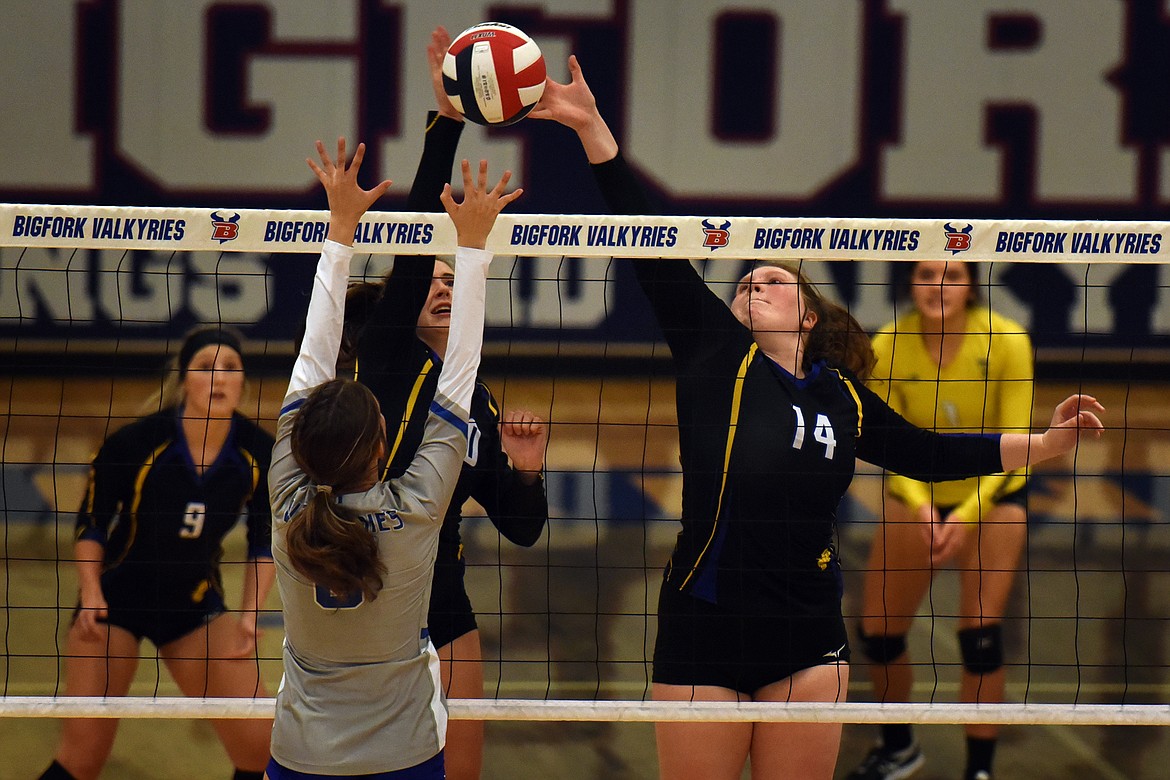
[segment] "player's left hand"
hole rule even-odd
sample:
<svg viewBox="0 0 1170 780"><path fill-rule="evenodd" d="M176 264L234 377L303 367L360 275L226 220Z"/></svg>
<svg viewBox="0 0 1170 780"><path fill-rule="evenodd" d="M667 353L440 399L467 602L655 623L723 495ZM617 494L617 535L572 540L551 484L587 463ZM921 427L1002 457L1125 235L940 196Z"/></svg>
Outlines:
<svg viewBox="0 0 1170 780"><path fill-rule="evenodd" d="M549 433L547 423L530 411L513 409L506 413L500 425L501 446L512 461L513 468L523 475L527 474L536 475L543 469L545 454Z"/></svg>
<svg viewBox="0 0 1170 780"><path fill-rule="evenodd" d="M1082 437L1100 438L1105 428L1097 414L1104 414L1105 409L1093 396L1082 394L1074 394L1064 400L1055 408L1049 429L1042 435L1045 449L1051 448L1054 454L1062 454L1072 450Z"/></svg>

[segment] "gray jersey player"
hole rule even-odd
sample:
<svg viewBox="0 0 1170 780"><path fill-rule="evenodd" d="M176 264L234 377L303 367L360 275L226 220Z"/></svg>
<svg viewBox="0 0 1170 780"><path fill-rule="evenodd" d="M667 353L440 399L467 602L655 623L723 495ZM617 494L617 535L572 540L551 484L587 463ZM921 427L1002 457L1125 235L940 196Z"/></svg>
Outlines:
<svg viewBox="0 0 1170 780"><path fill-rule="evenodd" d="M463 161L465 199L458 205L447 186L442 200L456 227L459 243L449 345L423 442L407 472L395 481L378 480L386 457L385 424L375 399L364 386L333 376L343 326L344 297L354 234L362 214L390 186L387 181L366 192L355 182L365 150L361 144L347 167L344 140L339 140L336 161L317 142L321 163L308 162L329 193L330 231L318 263L303 341L281 412L270 478L273 513L273 551L285 619L284 680L278 697L268 777L341 777L369 774L398 778L440 778L447 717L440 684L438 659L425 626L438 533L466 451L467 421L482 340L485 285L491 254L482 249L498 212L522 192L504 193L510 173L488 190L486 162L481 162L477 184Z"/></svg>

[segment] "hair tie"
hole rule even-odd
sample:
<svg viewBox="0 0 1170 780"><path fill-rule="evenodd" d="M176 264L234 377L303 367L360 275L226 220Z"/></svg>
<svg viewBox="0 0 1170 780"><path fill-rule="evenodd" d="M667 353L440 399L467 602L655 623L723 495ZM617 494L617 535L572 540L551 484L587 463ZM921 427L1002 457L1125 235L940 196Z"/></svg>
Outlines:
<svg viewBox="0 0 1170 780"><path fill-rule="evenodd" d="M317 492L328 496L332 495L333 490L332 486L328 485L316 485Z"/></svg>

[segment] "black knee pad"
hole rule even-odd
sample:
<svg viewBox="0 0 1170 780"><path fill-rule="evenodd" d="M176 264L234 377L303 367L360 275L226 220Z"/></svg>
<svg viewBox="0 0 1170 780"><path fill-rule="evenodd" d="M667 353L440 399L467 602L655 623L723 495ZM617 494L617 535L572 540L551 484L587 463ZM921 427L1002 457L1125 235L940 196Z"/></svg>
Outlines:
<svg viewBox="0 0 1170 780"><path fill-rule="evenodd" d="M870 660L876 663L885 665L890 663L905 653L906 649L906 639L904 635L868 635L863 631L859 630L863 654Z"/></svg>
<svg viewBox="0 0 1170 780"><path fill-rule="evenodd" d="M992 624L958 631L958 636L964 668L972 674L983 675L991 673L1001 668L1003 664L1002 626L998 624Z"/></svg>

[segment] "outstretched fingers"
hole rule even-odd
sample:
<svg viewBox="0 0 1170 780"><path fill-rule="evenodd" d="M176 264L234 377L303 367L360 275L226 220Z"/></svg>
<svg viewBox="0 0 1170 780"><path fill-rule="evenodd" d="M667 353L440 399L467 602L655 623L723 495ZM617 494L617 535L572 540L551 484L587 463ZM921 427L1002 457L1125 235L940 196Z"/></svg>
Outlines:
<svg viewBox="0 0 1170 780"><path fill-rule="evenodd" d="M487 180L488 164L486 159L481 159L479 164L478 187L481 191L487 191Z"/></svg>
<svg viewBox="0 0 1170 780"><path fill-rule="evenodd" d="M492 190L492 194L498 197L505 193L506 187L512 176L512 172L510 170L506 170L502 175L499 181Z"/></svg>
<svg viewBox="0 0 1170 780"><path fill-rule="evenodd" d="M326 183L328 172L333 169L333 162L326 152L323 142L320 140L315 141L315 147L321 162L319 164L311 158L306 158L307 164L321 182Z"/></svg>
<svg viewBox="0 0 1170 780"><path fill-rule="evenodd" d="M350 169L355 175L360 168L364 159L366 148L365 143L359 143L352 160L350 164ZM344 138L339 139L339 166L343 166L345 162Z"/></svg>
<svg viewBox="0 0 1170 780"><path fill-rule="evenodd" d="M329 239L352 245L353 235L359 221L368 208L386 192L393 182L384 180L368 190L363 189L357 182L364 159L366 148L361 142L357 145L352 160L347 161L347 145L344 136L338 138L335 157L328 154L323 143L319 139L315 144L320 163L307 158L307 163L326 191L330 212Z"/></svg>
<svg viewBox="0 0 1170 780"><path fill-rule="evenodd" d="M473 178L470 162L463 159L461 166L464 184L464 197L461 203L456 202L449 185L445 186L440 199L455 225L460 246L476 248L483 248L496 217L504 207L511 203L523 193L522 188L507 194L505 189L510 179L511 173L506 171L496 185L488 190L488 166L486 160L481 160L475 177Z"/></svg>

